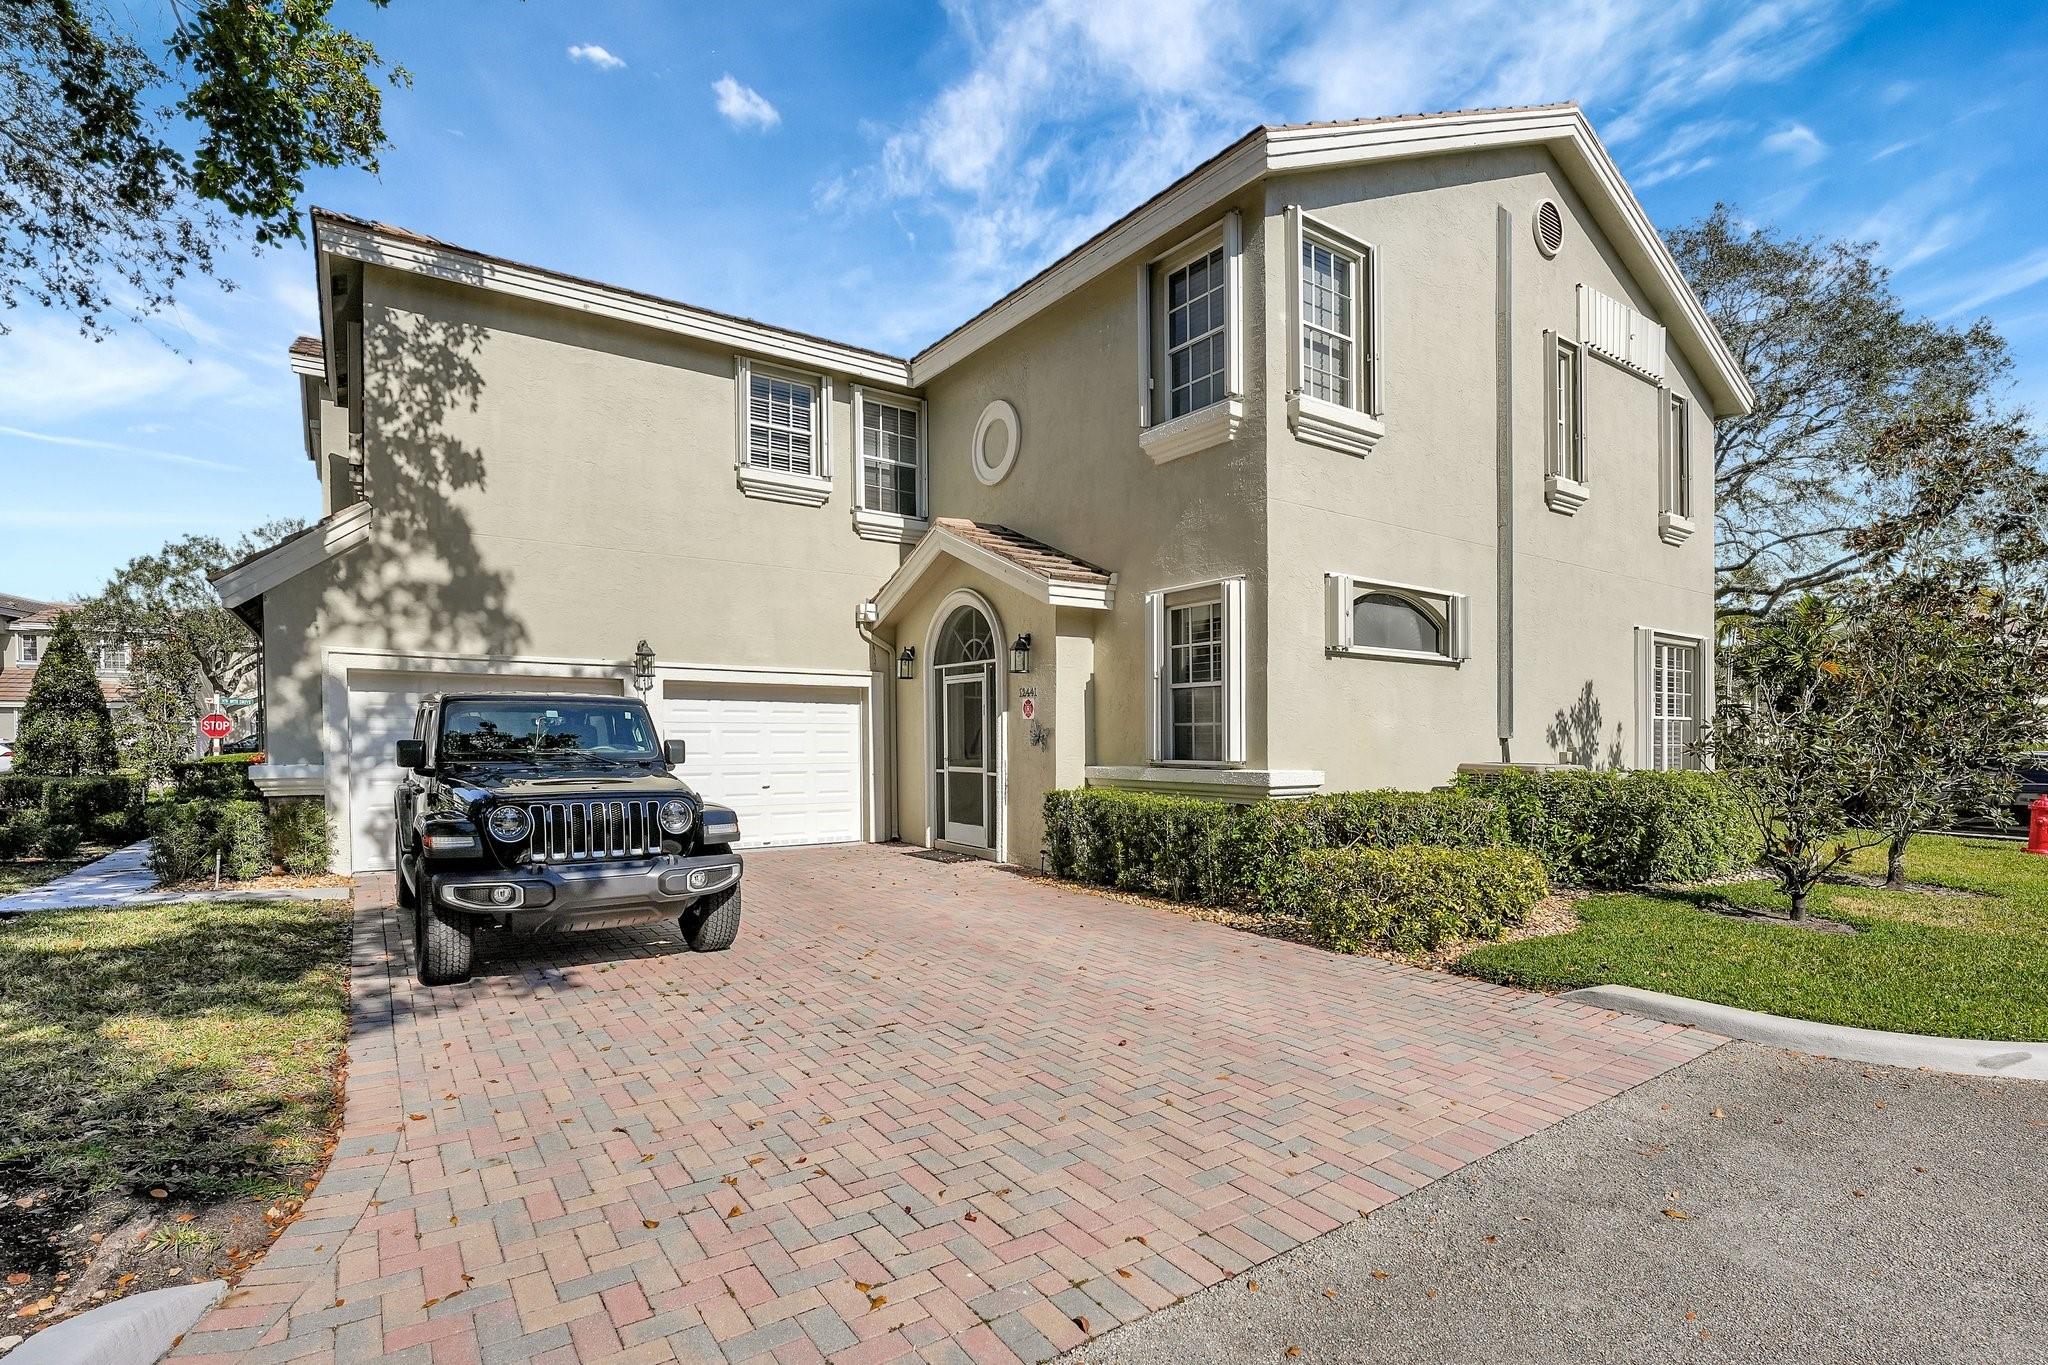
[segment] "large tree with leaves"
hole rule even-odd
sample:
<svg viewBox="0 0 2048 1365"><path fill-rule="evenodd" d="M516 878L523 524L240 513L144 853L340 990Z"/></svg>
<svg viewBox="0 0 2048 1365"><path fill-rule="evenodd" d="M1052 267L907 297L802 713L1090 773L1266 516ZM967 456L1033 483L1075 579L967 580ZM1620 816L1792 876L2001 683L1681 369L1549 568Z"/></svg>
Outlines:
<svg viewBox="0 0 2048 1365"><path fill-rule="evenodd" d="M152 6L112 5L96 0L5 0L0 5L0 310L29 300L74 313L89 335L106 331L111 310L147 312L167 304L186 275L211 273L226 235L245 232L262 246L302 236L297 204L311 169L353 166L374 170L386 139L381 118L382 89L408 80L403 68L386 68L371 44L330 21L334 0L166 0L160 32L146 31Z"/></svg>
<svg viewBox="0 0 2048 1365"><path fill-rule="evenodd" d="M29 776L72 777L110 772L116 763L115 736L109 710L92 660L71 613L59 615L43 650L21 712L15 754L15 770Z"/></svg>
<svg viewBox="0 0 2048 1365"><path fill-rule="evenodd" d="M1794 238L1747 224L1725 205L1668 235L1671 249L1758 393L1753 412L1718 424L1715 467L1718 604L1724 616L1753 616L1809 593L1925 556L1968 557L2008 575L2048 564L2048 473L2040 435L2003 401L2011 362L2005 344L1986 319L1960 327L1912 314L1896 296L1872 245Z"/></svg>
<svg viewBox="0 0 2048 1365"><path fill-rule="evenodd" d="M189 755L198 718L213 699L248 694L256 689L262 661L261 642L233 612L222 606L211 585L211 575L275 543L299 528L300 522L281 521L265 525L234 542L201 535L175 540L156 553L137 557L115 573L103 591L81 607L81 618L96 636L129 646L128 699L122 718L122 743L129 762L158 777L166 773L171 759Z"/></svg>

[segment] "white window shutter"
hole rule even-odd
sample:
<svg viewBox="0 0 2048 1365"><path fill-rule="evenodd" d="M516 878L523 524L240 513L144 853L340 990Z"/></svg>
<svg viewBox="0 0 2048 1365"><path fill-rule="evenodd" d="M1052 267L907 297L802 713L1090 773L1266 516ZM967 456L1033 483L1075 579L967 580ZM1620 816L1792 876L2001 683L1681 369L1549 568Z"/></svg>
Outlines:
<svg viewBox="0 0 2048 1365"><path fill-rule="evenodd" d="M1139 355L1139 427L1141 431L1153 424L1154 403L1153 396L1154 337L1153 332L1153 272L1150 265L1140 265L1137 270L1137 304Z"/></svg>
<svg viewBox="0 0 2048 1365"><path fill-rule="evenodd" d="M1572 449L1569 453L1569 476L1582 483L1590 483L1590 472L1586 459L1585 392L1587 372L1586 362L1587 348L1581 344L1573 353L1573 378L1572 391L1573 411L1571 415L1570 430Z"/></svg>
<svg viewBox="0 0 2048 1365"><path fill-rule="evenodd" d="M1326 637L1329 648L1341 650L1351 646L1350 615L1348 605L1350 581L1346 576L1338 574L1326 574Z"/></svg>
<svg viewBox="0 0 2048 1365"><path fill-rule="evenodd" d="M815 443L817 454L816 474L821 478L830 479L832 475L831 448L830 434L832 426L832 378L828 375L820 376L818 410L814 416L816 427Z"/></svg>
<svg viewBox="0 0 2048 1365"><path fill-rule="evenodd" d="M1243 763L1247 753L1247 719L1246 580L1239 577L1224 580L1221 585L1224 629L1224 731L1223 760L1228 763Z"/></svg>
<svg viewBox="0 0 2048 1365"><path fill-rule="evenodd" d="M1461 661L1471 658L1469 598L1463 594L1450 594L1448 600L1450 658Z"/></svg>
<svg viewBox="0 0 2048 1365"><path fill-rule="evenodd" d="M1165 757L1169 751L1165 741L1163 695L1165 687L1166 645L1165 593L1152 592L1145 595L1148 664L1147 675L1149 681L1147 701L1148 755L1153 762Z"/></svg>
<svg viewBox="0 0 2048 1365"><path fill-rule="evenodd" d="M1225 214L1223 226L1226 288L1225 373L1228 394L1234 396L1245 393L1243 342L1245 323L1243 313L1243 234L1241 213L1234 209Z"/></svg>
<svg viewBox="0 0 2048 1365"><path fill-rule="evenodd" d="M751 362L746 356L736 358L737 432L737 448L736 465L746 466L750 459Z"/></svg>
<svg viewBox="0 0 2048 1365"><path fill-rule="evenodd" d="M1363 254L1361 265L1366 275L1364 298L1362 305L1363 318L1361 394L1363 410L1374 418L1384 416L1382 373L1382 299L1380 254L1377 246L1370 246Z"/></svg>
<svg viewBox="0 0 2048 1365"><path fill-rule="evenodd" d="M1300 393L1304 383L1302 354L1303 350L1303 214L1299 204L1286 207L1286 243L1290 258L1287 269L1289 320L1287 335L1289 342L1289 358L1287 372L1287 392Z"/></svg>
<svg viewBox="0 0 2048 1365"><path fill-rule="evenodd" d="M1641 626L1634 629L1635 682L1635 767L1647 769L1652 766L1653 695L1654 677L1654 632Z"/></svg>

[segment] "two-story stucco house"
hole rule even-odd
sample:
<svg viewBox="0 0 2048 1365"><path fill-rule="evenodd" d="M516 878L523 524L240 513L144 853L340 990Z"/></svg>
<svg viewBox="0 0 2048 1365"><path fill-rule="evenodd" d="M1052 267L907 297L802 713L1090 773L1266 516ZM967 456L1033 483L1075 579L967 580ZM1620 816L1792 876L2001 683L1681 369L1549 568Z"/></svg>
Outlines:
<svg viewBox="0 0 2048 1365"><path fill-rule="evenodd" d="M0 748L11 747L18 735L21 710L26 702L44 647L59 615L76 607L73 603L49 603L0 592ZM90 643L103 694L110 704L119 704L124 694L123 681L128 671L127 647L116 643ZM0 772L11 766L11 760L0 763Z"/></svg>
<svg viewBox="0 0 2048 1365"><path fill-rule="evenodd" d="M392 751L420 694L449 684L623 691L643 638L657 658L649 699L670 737L688 740L690 780L739 810L751 844L894 838L1035 864L1048 788L1103 783L1249 799L1345 788L1439 785L1472 761L1682 766L1712 698L1712 423L1753 401L1745 379L1582 114L1570 105L1257 129L908 360L498 258L383 225L315 212L322 334L292 347L325 518L216 582L266 643L267 791L328 799L345 868L388 867Z"/></svg>

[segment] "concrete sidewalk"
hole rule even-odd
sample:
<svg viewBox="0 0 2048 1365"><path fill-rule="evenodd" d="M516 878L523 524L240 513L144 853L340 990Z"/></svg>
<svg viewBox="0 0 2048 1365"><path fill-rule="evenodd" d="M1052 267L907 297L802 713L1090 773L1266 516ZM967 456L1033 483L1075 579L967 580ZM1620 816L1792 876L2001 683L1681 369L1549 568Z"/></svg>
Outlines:
<svg viewBox="0 0 2048 1365"><path fill-rule="evenodd" d="M149 843L145 839L31 890L0 898L0 916L48 910L145 906L212 901L276 901L347 900L353 892L349 886L332 886L259 889L227 888L217 891L162 891L148 864Z"/></svg>

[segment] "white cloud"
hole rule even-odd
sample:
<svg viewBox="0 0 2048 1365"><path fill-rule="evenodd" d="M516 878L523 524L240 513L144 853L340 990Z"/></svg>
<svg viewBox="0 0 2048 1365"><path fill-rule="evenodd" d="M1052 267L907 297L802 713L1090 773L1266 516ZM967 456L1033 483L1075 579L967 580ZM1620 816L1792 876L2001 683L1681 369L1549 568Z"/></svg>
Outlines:
<svg viewBox="0 0 2048 1365"><path fill-rule="evenodd" d="M766 130L779 124L782 117L774 105L756 91L737 80L728 72L713 84L718 112L736 127Z"/></svg>
<svg viewBox="0 0 2048 1365"><path fill-rule="evenodd" d="M154 415L247 398L255 389L246 373L216 356L182 356L142 330L143 322L96 342L81 336L66 318L48 315L18 321L5 341L8 362L0 366L0 420L41 424L147 404Z"/></svg>
<svg viewBox="0 0 2048 1365"><path fill-rule="evenodd" d="M2048 280L2048 248L2040 248L2019 259L1956 281L1953 288L1962 296L1941 313L1944 318L1976 311L1997 300L2022 292Z"/></svg>
<svg viewBox="0 0 2048 1365"><path fill-rule="evenodd" d="M1811 167L1827 156L1827 144L1809 127L1797 121L1790 121L1779 129L1763 138L1760 144L1762 149L1785 157L1799 167Z"/></svg>
<svg viewBox="0 0 2048 1365"><path fill-rule="evenodd" d="M608 71L625 68L626 64L624 60L597 43L571 45L566 51L569 59L586 63L600 70Z"/></svg>
<svg viewBox="0 0 2048 1365"><path fill-rule="evenodd" d="M140 457L153 461L221 471L232 471L236 466L207 458L160 449L98 439L70 436L0 424L0 438L10 438L77 450L102 452Z"/></svg>

